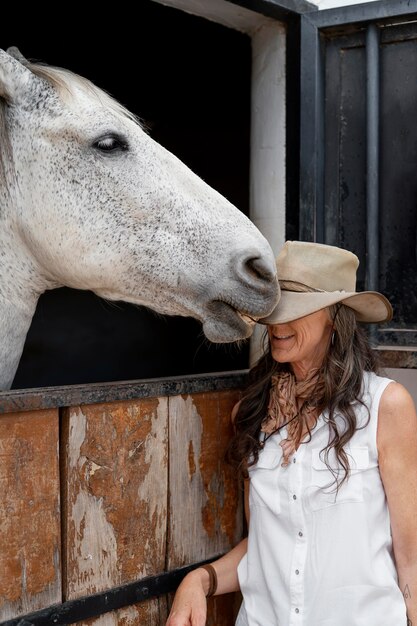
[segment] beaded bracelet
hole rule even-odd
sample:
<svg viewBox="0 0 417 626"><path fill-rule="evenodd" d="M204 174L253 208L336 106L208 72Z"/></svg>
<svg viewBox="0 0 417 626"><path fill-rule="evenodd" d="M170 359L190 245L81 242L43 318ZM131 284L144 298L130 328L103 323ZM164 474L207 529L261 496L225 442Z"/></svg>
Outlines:
<svg viewBox="0 0 417 626"><path fill-rule="evenodd" d="M208 564L200 566L207 571L209 575L209 588L206 597L209 597L214 595L217 589L217 576L216 572L214 568L211 564Z"/></svg>

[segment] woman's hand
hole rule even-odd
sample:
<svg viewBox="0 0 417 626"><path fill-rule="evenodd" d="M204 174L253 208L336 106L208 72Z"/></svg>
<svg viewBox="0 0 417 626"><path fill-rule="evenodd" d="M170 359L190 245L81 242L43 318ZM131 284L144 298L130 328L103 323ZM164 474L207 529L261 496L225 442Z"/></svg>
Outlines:
<svg viewBox="0 0 417 626"><path fill-rule="evenodd" d="M200 567L187 574L177 589L166 626L206 626L207 606L206 596L210 588L210 576L206 569ZM240 589L237 572L237 567L247 550L247 539L245 538L230 551L220 558L210 564L215 567L217 578L217 589L214 595L234 592Z"/></svg>
<svg viewBox="0 0 417 626"><path fill-rule="evenodd" d="M206 622L207 610L206 592L208 591L209 579L208 573L204 569L198 568L185 577L177 589L166 626L205 626Z"/></svg>

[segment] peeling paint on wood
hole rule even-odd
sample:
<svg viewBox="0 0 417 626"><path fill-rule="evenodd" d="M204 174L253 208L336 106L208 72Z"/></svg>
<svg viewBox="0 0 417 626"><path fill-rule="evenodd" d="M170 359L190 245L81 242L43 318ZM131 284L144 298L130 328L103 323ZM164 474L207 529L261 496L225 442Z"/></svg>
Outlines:
<svg viewBox="0 0 417 626"><path fill-rule="evenodd" d="M1 416L0 421L0 487L3 491L4 508L0 510L0 618L7 619L41 609L64 600L70 600L217 555L227 550L239 540L242 530L242 512L238 487L233 473L222 460L231 432L230 413L241 392L233 389L182 396L138 399L120 402L81 405L63 409L60 446L58 439L58 411L54 409ZM164 596L80 622L78 626L165 626L170 598ZM236 612L237 593L209 600L207 626L232 626ZM60 527L63 531L62 592L61 581ZM61 453L61 498L62 526L60 516L59 449Z"/></svg>
<svg viewBox="0 0 417 626"><path fill-rule="evenodd" d="M169 398L170 460L169 477L170 481L169 538L167 570L195 561L206 559L227 551L238 542L242 535L243 516L241 498L235 474L223 459L232 431L230 419L232 407L240 398L240 392L235 390L224 391ZM209 600L207 626L233 626L238 606L235 593Z"/></svg>
<svg viewBox="0 0 417 626"><path fill-rule="evenodd" d="M0 535L1 539L0 560L0 621L40 609L61 601L59 468L58 447L58 409L36 411L27 420L27 414L16 413L3 416L0 420Z"/></svg>
<svg viewBox="0 0 417 626"><path fill-rule="evenodd" d="M230 391L216 394L195 394L193 398L198 413L203 416L203 429L199 462L204 484L204 488L209 497L203 512L203 520L206 531L209 536L213 536L218 533L227 538L230 546L234 545L241 536L242 510L240 506L241 500L238 488L236 473L227 465L224 457L232 435L231 412L234 405L240 398L240 393Z"/></svg>
<svg viewBox="0 0 417 626"><path fill-rule="evenodd" d="M138 401L91 405L68 409L66 414L68 438L67 479L67 554L66 598L71 599L164 571L165 561L167 498L167 399L154 398ZM102 616L108 621L111 616Z"/></svg>
<svg viewBox="0 0 417 626"><path fill-rule="evenodd" d="M224 460L224 456L231 433L230 413L232 408L241 395L234 390L225 392L197 394L185 397L180 396L169 399L170 427L170 509L169 513L170 533L169 558L168 569L182 566L190 562L204 559L226 551L239 540L242 530L242 511L237 481L234 473ZM188 449L188 455L183 453Z"/></svg>

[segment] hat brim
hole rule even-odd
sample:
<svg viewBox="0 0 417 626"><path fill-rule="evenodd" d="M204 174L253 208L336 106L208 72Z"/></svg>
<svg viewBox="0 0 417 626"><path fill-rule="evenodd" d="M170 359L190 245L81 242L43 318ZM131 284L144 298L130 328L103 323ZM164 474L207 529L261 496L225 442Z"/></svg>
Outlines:
<svg viewBox="0 0 417 626"><path fill-rule="evenodd" d="M340 302L353 309L358 321L367 323L386 322L392 319L393 311L390 303L385 296L377 292L367 291L358 293L340 292L298 292L282 290L280 299L275 309L268 317L259 319L258 322L262 324L278 324L287 323L301 318Z"/></svg>

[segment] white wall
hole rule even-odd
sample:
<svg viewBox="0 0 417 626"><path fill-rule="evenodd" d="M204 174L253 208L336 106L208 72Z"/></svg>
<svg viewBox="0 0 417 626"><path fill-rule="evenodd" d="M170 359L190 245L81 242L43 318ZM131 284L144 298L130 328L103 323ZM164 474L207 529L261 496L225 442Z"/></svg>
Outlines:
<svg viewBox="0 0 417 626"><path fill-rule="evenodd" d="M309 1L317 5L319 9L325 9L342 7L350 5L359 4L366 2L379 2L382 0L311 0Z"/></svg>

